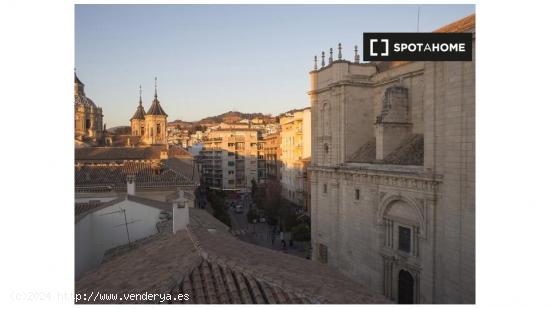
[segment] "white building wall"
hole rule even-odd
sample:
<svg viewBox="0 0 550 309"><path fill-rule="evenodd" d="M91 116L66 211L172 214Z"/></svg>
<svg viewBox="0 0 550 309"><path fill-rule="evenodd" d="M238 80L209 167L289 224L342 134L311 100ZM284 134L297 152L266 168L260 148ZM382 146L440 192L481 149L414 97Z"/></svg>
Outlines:
<svg viewBox="0 0 550 309"><path fill-rule="evenodd" d="M118 246L128 244L124 215L120 210L125 210L128 224L128 230L131 242L144 238L157 233L156 223L159 222L160 209L155 208L136 203L128 200L125 200L119 203L89 214L76 223L75 228L76 276L77 280L83 272L90 270L96 267L101 263L105 251Z"/></svg>

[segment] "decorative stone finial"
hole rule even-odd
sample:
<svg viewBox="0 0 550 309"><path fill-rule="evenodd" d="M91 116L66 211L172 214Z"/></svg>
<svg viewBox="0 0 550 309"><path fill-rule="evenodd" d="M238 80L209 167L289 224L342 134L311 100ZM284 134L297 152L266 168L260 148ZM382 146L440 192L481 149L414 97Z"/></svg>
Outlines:
<svg viewBox="0 0 550 309"><path fill-rule="evenodd" d="M333 62L333 48L330 48L329 65L330 64Z"/></svg>
<svg viewBox="0 0 550 309"><path fill-rule="evenodd" d="M358 52L358 47L356 44L354 50L355 54L354 59L355 63L359 63L360 60Z"/></svg>
<svg viewBox="0 0 550 309"><path fill-rule="evenodd" d="M325 53L326 52L322 51L322 57L321 55L322 60L321 63L321 67L324 67L325 65Z"/></svg>
<svg viewBox="0 0 550 309"><path fill-rule="evenodd" d="M341 43L338 43L338 49L339 51L338 56L338 60L341 60L342 58L342 48Z"/></svg>
<svg viewBox="0 0 550 309"><path fill-rule="evenodd" d="M318 69L317 64L317 57L315 54L314 59L314 70L317 70Z"/></svg>

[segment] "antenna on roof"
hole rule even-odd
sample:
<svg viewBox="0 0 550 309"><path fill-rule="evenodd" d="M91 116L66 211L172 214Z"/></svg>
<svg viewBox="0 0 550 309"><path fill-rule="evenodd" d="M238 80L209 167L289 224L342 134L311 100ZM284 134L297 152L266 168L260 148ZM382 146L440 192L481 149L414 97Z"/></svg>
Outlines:
<svg viewBox="0 0 550 309"><path fill-rule="evenodd" d="M120 210L109 212L110 213L101 214L101 216L109 215L117 213L122 213L124 216L124 223L122 224L112 226L114 227L125 226L126 230L126 234L128 242L128 245L130 248L131 244L130 236L129 232L128 225L142 220L135 220L128 222L126 214L126 209L124 209L120 208Z"/></svg>
<svg viewBox="0 0 550 309"><path fill-rule="evenodd" d="M420 14L420 6L418 6L417 9L417 32L419 32L419 28Z"/></svg>

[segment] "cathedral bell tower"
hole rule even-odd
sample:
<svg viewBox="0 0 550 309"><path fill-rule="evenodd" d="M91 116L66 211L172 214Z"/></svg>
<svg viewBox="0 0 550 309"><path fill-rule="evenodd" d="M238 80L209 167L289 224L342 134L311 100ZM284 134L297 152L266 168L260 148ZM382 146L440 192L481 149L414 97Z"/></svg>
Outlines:
<svg viewBox="0 0 550 309"><path fill-rule="evenodd" d="M157 90L157 79L155 76L155 88L154 99L151 106L147 112L144 117L145 127L145 134L143 140L145 143L150 145L157 144L167 144L167 115L162 108L158 99Z"/></svg>
<svg viewBox="0 0 550 309"><path fill-rule="evenodd" d="M140 136L142 140L145 134L145 111L142 105L141 86L140 84L139 91L139 104L135 113L131 119L130 118L131 126L131 134L134 136Z"/></svg>

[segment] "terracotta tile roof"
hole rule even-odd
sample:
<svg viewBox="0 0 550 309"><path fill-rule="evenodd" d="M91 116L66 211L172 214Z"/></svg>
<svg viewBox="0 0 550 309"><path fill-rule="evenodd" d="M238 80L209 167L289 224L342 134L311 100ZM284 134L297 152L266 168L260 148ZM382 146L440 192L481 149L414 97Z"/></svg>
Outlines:
<svg viewBox="0 0 550 309"><path fill-rule="evenodd" d="M109 206L114 205L126 199L126 197L124 196L120 196L108 202L95 202L79 203L75 203L75 215L77 219L77 222L81 218L90 213L101 209Z"/></svg>
<svg viewBox="0 0 550 309"><path fill-rule="evenodd" d="M87 187L94 188L101 186L106 186L116 190L124 190L126 187L127 175L136 175L136 188L175 186L193 186L197 184L192 178L192 174L187 175L185 169L176 170L172 169L162 162L157 168L156 164L147 162L125 162L120 164L89 165L75 166L75 186L81 190Z"/></svg>
<svg viewBox="0 0 550 309"><path fill-rule="evenodd" d="M172 204L168 202L164 202L147 198L133 195L128 195L126 196L127 200L135 202L140 204L145 205L162 210L171 212L172 210Z"/></svg>
<svg viewBox="0 0 550 309"><path fill-rule="evenodd" d="M175 235L167 233L128 252L101 264L98 270L86 273L76 283L76 292L81 293L140 293L144 292L155 293L169 293L180 282L183 275L190 272L202 262L202 258L198 253L192 242L188 241L188 237L186 231L181 231ZM104 302L107 303L124 303L124 300Z"/></svg>
<svg viewBox="0 0 550 309"><path fill-rule="evenodd" d="M169 148L168 155L170 157L180 157L191 158L192 156L192 154L190 152L183 148L179 146L175 145L171 145Z"/></svg>
<svg viewBox="0 0 550 309"><path fill-rule="evenodd" d="M475 28L475 14L472 14L468 16L454 22L446 25L432 32L465 32L471 30Z"/></svg>
<svg viewBox="0 0 550 309"><path fill-rule="evenodd" d="M110 147L113 148L117 147L130 148L127 146L134 146L142 144L141 142L141 138L140 136L136 136L124 134L125 135L115 135L111 136L112 145L111 143Z"/></svg>
<svg viewBox="0 0 550 309"><path fill-rule="evenodd" d="M154 293L188 293L191 297L187 303L209 304L214 303L360 303L388 303L384 297L370 294L367 287L353 281L328 266L300 258L242 242L230 234L227 227L203 210L191 208L190 213L191 222L187 230L179 231L176 235L166 233L124 254L114 257L100 266L97 270L87 273L76 282L76 293L98 292L115 293L143 292Z"/></svg>
<svg viewBox="0 0 550 309"><path fill-rule="evenodd" d="M160 159L161 151L166 147L162 146L150 146L146 147L97 147L75 148L75 160L145 160Z"/></svg>

